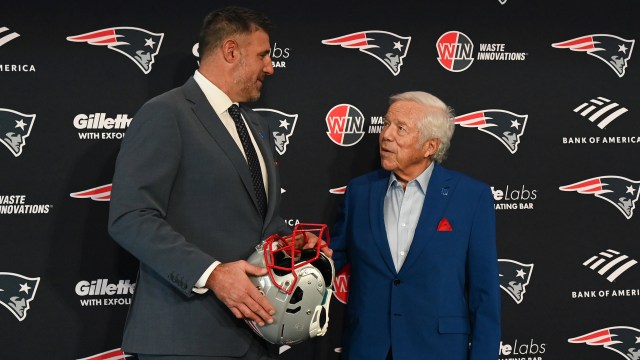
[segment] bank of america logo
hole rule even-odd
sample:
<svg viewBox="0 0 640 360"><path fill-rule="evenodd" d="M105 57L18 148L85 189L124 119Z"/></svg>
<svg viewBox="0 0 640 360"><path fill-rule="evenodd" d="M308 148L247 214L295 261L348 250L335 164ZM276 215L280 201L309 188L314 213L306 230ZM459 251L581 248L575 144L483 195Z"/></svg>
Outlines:
<svg viewBox="0 0 640 360"><path fill-rule="evenodd" d="M19 34L15 32L11 32L7 27L0 27L0 46L1 46L16 38L20 36Z"/></svg>
<svg viewBox="0 0 640 360"><path fill-rule="evenodd" d="M595 271L599 274L606 277L609 282L612 282L631 267L637 264L637 260L631 259L626 255L621 254L617 251L610 249L603 251L584 262L583 265L586 266Z"/></svg>
<svg viewBox="0 0 640 360"><path fill-rule="evenodd" d="M628 110L617 103L603 97L598 97L582 104L573 110L575 112L586 118L590 121L598 124L597 126L602 129L615 120L620 116L628 111Z"/></svg>

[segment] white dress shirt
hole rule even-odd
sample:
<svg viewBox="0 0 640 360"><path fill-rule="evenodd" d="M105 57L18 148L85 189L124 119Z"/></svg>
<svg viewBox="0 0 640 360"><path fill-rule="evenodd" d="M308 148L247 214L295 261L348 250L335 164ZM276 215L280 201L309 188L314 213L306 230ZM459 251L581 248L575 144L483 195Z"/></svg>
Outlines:
<svg viewBox="0 0 640 360"><path fill-rule="evenodd" d="M228 112L229 108L233 103L229 97L221 90L206 78L196 69L193 77L196 82L204 93L207 99L227 130L239 148L246 160L246 156L234 122L231 116ZM268 201L268 180L265 162L261 152L243 116L243 120L247 127L250 138L258 156L264 185ZM208 289L205 287L206 281L215 268L222 262L216 261L210 265L196 283L192 290L197 293L202 294L206 293Z"/></svg>
<svg viewBox="0 0 640 360"><path fill-rule="evenodd" d="M429 180L433 171L434 166L432 162L418 177L408 182L405 190L397 179L394 173L391 173L387 190L384 201L384 220L387 237L393 261L397 272L399 272L409 252L423 205Z"/></svg>

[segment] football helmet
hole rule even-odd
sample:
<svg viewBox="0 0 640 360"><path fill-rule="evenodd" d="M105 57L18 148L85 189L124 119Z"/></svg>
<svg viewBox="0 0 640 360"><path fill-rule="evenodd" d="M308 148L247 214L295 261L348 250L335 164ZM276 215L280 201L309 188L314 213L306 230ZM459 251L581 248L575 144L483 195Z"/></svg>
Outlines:
<svg viewBox="0 0 640 360"><path fill-rule="evenodd" d="M249 276L252 282L262 294L266 296L276 311L273 323L261 327L251 320L245 320L258 335L273 344L282 345L292 345L314 337L324 335L328 328L330 303L335 272L333 261L321 252L321 247L329 245L329 235L327 225L321 224L299 224L294 227L292 235L284 237L273 235L261 243L247 260L251 264L267 268L267 274L259 277ZM313 248L300 250L296 248L296 241L308 242L309 233L314 234L320 239ZM320 245L322 239L326 244Z"/></svg>

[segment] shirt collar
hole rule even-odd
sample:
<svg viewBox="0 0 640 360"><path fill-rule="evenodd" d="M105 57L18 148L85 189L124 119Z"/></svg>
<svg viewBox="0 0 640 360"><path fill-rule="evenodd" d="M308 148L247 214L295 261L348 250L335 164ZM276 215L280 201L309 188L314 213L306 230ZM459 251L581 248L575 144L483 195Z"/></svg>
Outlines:
<svg viewBox="0 0 640 360"><path fill-rule="evenodd" d="M414 179L408 182L407 185L413 182L417 182L418 188L423 192L421 193L426 194L427 187L434 168L434 162L432 161L430 165L419 175ZM399 181L393 172L391 172L387 188L387 192L393 185L400 185Z"/></svg>
<svg viewBox="0 0 640 360"><path fill-rule="evenodd" d="M204 93L207 99L213 108L217 115L221 116L220 115L228 110L228 109L233 103L229 97L221 90L197 70L196 70L193 77L201 89Z"/></svg>

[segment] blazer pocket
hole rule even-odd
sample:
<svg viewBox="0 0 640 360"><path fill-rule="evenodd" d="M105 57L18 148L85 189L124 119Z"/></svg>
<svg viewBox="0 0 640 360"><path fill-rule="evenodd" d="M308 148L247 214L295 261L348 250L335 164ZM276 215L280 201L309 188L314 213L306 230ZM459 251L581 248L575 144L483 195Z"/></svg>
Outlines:
<svg viewBox="0 0 640 360"><path fill-rule="evenodd" d="M470 327L468 318L464 317L441 317L438 321L438 330L440 334L470 334Z"/></svg>

